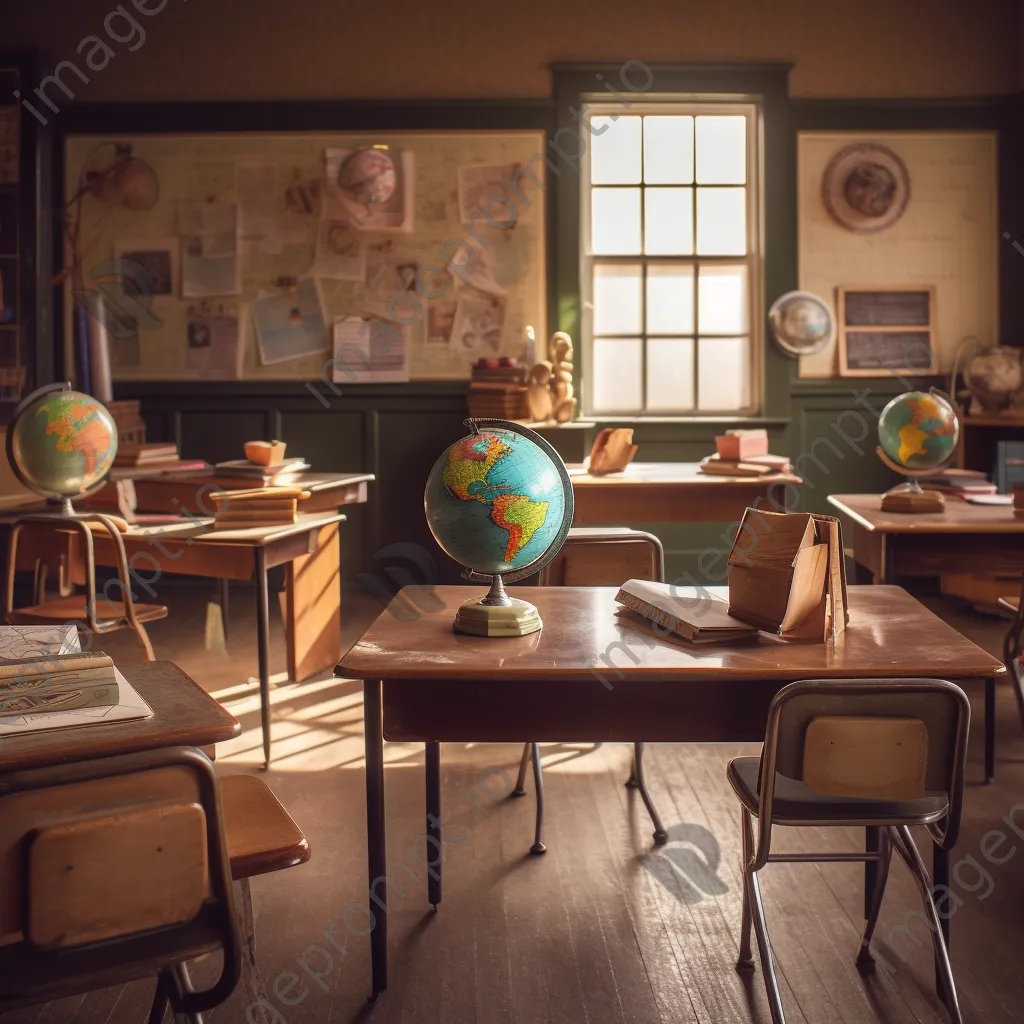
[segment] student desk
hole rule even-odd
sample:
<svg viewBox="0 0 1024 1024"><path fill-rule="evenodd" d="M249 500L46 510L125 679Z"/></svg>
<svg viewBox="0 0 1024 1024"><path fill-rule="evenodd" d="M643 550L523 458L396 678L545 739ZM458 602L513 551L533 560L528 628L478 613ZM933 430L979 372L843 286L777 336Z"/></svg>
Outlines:
<svg viewBox="0 0 1024 1024"><path fill-rule="evenodd" d="M899 587L849 587L851 623L835 643L787 643L766 637L747 645L687 645L684 640L658 639L640 619L616 615L615 588L534 587L509 591L535 603L546 626L539 632L519 638L476 638L452 633L454 611L461 601L484 594L485 587L404 588L338 665L336 675L364 680L368 856L370 882L387 876L383 739L426 743L427 834L441 844L440 742L611 741L731 742L763 741L769 702L783 685L805 678L890 677L990 678L1005 672L1003 664L959 634ZM387 914L381 906L371 936L373 995L387 987ZM947 884L948 857L936 848L934 866L935 884ZM429 588L443 608L410 618L409 609L434 607L415 592ZM442 897L439 865L428 881L428 901L436 907ZM386 900L386 886L376 885L376 899ZM868 844L878 840L869 830Z"/></svg>
<svg viewBox="0 0 1024 1024"><path fill-rule="evenodd" d="M1016 518L1012 506L975 505L955 497L946 497L944 512L923 514L882 512L879 494L830 495L828 501L852 523L852 534L847 532L846 543L852 538L854 560L880 583L892 583L900 576L933 576L949 573L1024 572L1024 518Z"/></svg>
<svg viewBox="0 0 1024 1024"><path fill-rule="evenodd" d="M169 573L239 580L255 579L257 590L257 632L261 717L265 765L270 765L271 727L269 688L269 603L268 570L279 565L286 565L285 619L289 677L297 680L333 666L340 655L340 562L337 525L345 519L343 514L322 512L317 514L300 513L295 525L213 529L212 520L196 520L156 526L132 526L122 535L131 573L143 590L148 586L159 592L159 575ZM117 564L114 542L102 532L94 532L93 538L96 564L112 566ZM68 565L75 566L80 562L75 549L79 537L69 533ZM34 559L36 554L26 541L26 557Z"/></svg>
<svg viewBox="0 0 1024 1024"><path fill-rule="evenodd" d="M240 733L240 724L177 666L168 661L118 666L123 675L154 710L151 718L90 725L17 735L5 735L0 755L0 772L22 771L58 764L174 746L207 747L232 738Z"/></svg>
<svg viewBox="0 0 1024 1024"><path fill-rule="evenodd" d="M661 463L630 463L623 472L595 477L578 468L570 467L575 509L573 522L575 526L677 522L728 522L739 520L747 506L763 507L774 512L794 508L796 489L803 481L794 474L773 474L757 478L720 476L700 473L698 463Z"/></svg>

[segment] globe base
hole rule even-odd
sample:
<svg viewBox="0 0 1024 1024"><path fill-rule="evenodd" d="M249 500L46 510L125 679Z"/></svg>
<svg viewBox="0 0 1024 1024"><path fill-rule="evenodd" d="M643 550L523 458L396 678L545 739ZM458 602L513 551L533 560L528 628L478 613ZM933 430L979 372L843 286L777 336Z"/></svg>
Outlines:
<svg viewBox="0 0 1024 1024"><path fill-rule="evenodd" d="M945 498L940 492L923 490L915 479L908 483L896 486L881 496L881 511L896 513L915 513L919 514L940 513L945 511Z"/></svg>
<svg viewBox="0 0 1024 1024"><path fill-rule="evenodd" d="M478 600L465 601L459 606L453 626L455 632L474 636L493 637L523 636L541 630L542 624L538 610L528 602L513 598L506 604L485 604Z"/></svg>

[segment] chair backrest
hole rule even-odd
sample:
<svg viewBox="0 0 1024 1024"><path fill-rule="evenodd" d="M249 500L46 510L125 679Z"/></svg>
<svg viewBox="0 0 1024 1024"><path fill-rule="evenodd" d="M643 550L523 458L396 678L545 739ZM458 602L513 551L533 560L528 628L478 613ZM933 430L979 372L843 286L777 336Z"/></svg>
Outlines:
<svg viewBox="0 0 1024 1024"><path fill-rule="evenodd" d="M231 898L231 880L217 780L210 760L197 750L171 748L0 776L0 1008L52 999L149 976L208 951L224 950L222 975L209 990L182 995L187 1008L196 1013L224 1001L237 984L240 968L238 938Z"/></svg>
<svg viewBox="0 0 1024 1024"><path fill-rule="evenodd" d="M540 574L539 584L550 586L619 586L628 579L639 579L660 582L664 581L664 552L660 540L652 534L627 528L573 528L569 533L559 553Z"/></svg>
<svg viewBox="0 0 1024 1024"><path fill-rule="evenodd" d="M945 793L950 809L942 838L954 842L961 808L970 706L964 691L949 681L916 678L864 680L850 679L801 681L783 687L770 706L762 763L762 792L769 790L763 783L776 774L805 782L811 789L831 795L902 799Z"/></svg>
<svg viewBox="0 0 1024 1024"><path fill-rule="evenodd" d="M14 605L15 571L26 566L26 553L30 560L52 558L59 563L61 579L86 585L86 615L83 622L96 632L106 632L130 625L136 628L136 617L127 557L120 531L112 518L98 513L79 513L73 516L39 514L19 518L11 527L8 548L7 573L3 590L3 609L5 621L11 622L16 616ZM115 598L97 597L94 534L109 535L115 547L118 582ZM111 600L116 600L124 606L124 615L115 612Z"/></svg>

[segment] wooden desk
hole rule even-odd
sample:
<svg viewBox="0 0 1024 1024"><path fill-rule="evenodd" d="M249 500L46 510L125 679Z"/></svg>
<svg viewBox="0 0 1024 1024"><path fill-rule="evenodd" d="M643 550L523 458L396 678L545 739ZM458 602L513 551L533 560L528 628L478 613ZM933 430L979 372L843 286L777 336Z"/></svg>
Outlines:
<svg viewBox="0 0 1024 1024"><path fill-rule="evenodd" d="M624 472L597 477L570 469L574 492L575 510L573 524L577 526L672 522L729 522L740 519L745 509L751 506L780 511L794 507L794 488L802 483L801 478L792 474L779 474L758 478L715 476L699 472L698 463L631 463Z"/></svg>
<svg viewBox="0 0 1024 1024"><path fill-rule="evenodd" d="M301 513L295 525L214 530L211 519L156 526L133 526L122 536L132 576L141 590L156 589L160 574L171 573L240 580L255 579L257 590L257 638L262 730L265 765L269 765L271 749L271 709L269 693L269 592L267 571L279 565L286 565L285 617L289 677L298 680L332 667L340 656L340 563L338 525L346 516L324 512L317 514ZM117 566L114 542L103 533L93 533L96 564ZM70 566L80 566L78 533L68 533L67 560ZM26 556L45 557L45 553L31 550L26 538Z"/></svg>
<svg viewBox="0 0 1024 1024"><path fill-rule="evenodd" d="M944 513L904 514L881 511L879 494L830 495L827 501L852 522L852 534L847 532L846 543L852 536L854 560L879 583L892 583L900 576L932 576L950 573L1024 572L1024 518L1015 517L1012 507L975 505L954 497L947 497Z"/></svg>
<svg viewBox="0 0 1024 1024"><path fill-rule="evenodd" d="M233 738L241 731L240 724L186 674L170 661L118 666L120 671L145 699L155 713L150 718L102 724L92 724L46 732L4 736L0 756L0 772L27 770L57 764L173 746L204 747Z"/></svg>
<svg viewBox="0 0 1024 1024"><path fill-rule="evenodd" d="M615 588L535 587L519 594L537 605L545 625L540 632L517 638L485 639L453 634L452 622L457 604L484 591L479 587L432 587L444 608L408 619L408 608L433 607L414 592L425 588L405 588L338 665L336 675L364 680L368 855L370 881L383 879L387 872L383 739L426 743L427 833L441 849L440 741L763 741L768 705L783 685L803 678L890 677L990 678L1005 672L1003 664L973 644L899 588L853 586L849 589L851 624L834 644L787 643L766 637L751 645L687 645L683 640L659 639L638 619L616 615ZM374 996L387 987L387 913L380 906L371 936ZM439 864L428 880L428 898L435 907L442 896ZM945 853L935 852L935 884L946 884L949 866ZM376 884L376 899L386 901L386 887Z"/></svg>
<svg viewBox="0 0 1024 1024"><path fill-rule="evenodd" d="M132 477L139 511L180 513L186 511L203 516L212 514L214 509L208 495L218 489L229 491L254 486L253 482L235 477L218 476L212 472L192 472L154 476ZM296 475L293 481L311 492L310 497L302 502L300 507L303 512L335 511L346 504L366 503L369 483L374 481L374 475L365 473L337 474L308 472ZM113 508L116 504L116 490L108 483L92 500L92 504L105 500Z"/></svg>

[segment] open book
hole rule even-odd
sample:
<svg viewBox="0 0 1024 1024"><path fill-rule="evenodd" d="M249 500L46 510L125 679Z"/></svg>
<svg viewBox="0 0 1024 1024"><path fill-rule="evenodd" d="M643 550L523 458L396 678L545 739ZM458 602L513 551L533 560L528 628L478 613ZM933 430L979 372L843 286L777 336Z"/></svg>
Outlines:
<svg viewBox="0 0 1024 1024"><path fill-rule="evenodd" d="M741 523L729 559L729 613L743 621L784 637L799 639L827 639L844 630L848 620L847 586L840 522L833 517L802 513L775 513L747 508Z"/></svg>
<svg viewBox="0 0 1024 1024"><path fill-rule="evenodd" d="M694 596L684 595L674 585L638 580L630 580L623 584L615 598L619 603L650 621L661 625L687 640L696 643L726 642L757 637L758 628L731 616L726 602L694 590Z"/></svg>

